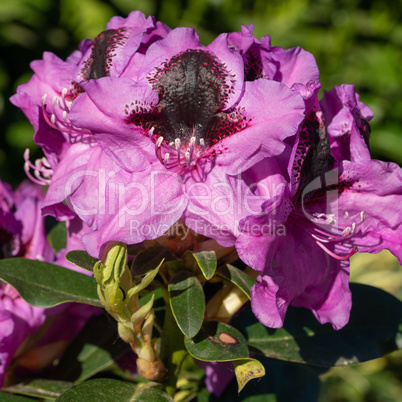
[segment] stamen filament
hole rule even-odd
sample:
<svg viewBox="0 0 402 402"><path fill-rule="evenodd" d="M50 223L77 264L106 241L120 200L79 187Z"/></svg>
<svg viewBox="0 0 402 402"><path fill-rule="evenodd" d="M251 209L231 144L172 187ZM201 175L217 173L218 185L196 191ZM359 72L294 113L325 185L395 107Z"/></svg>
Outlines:
<svg viewBox="0 0 402 402"><path fill-rule="evenodd" d="M325 252L334 258L338 260L346 260L348 259L358 251L358 248L355 246L354 245L350 253L344 256L341 256L336 254L331 251L320 242L316 240L316 244L322 248Z"/></svg>

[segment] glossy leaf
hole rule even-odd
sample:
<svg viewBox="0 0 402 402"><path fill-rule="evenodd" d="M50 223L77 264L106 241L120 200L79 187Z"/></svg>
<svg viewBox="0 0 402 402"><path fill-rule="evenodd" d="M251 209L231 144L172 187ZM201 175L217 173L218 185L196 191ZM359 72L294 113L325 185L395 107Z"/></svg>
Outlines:
<svg viewBox="0 0 402 402"><path fill-rule="evenodd" d="M96 262L99 260L93 257L92 257L86 252L82 250L75 250L68 252L65 257L67 260L74 264L91 272L93 271L93 268Z"/></svg>
<svg viewBox="0 0 402 402"><path fill-rule="evenodd" d="M263 377L265 374L265 369L261 362L255 359L251 358L246 358L248 359L243 359L237 360L233 362L235 370L235 375L237 380L238 386L238 392L241 392L244 387L250 380Z"/></svg>
<svg viewBox="0 0 402 402"><path fill-rule="evenodd" d="M176 321L183 334L190 338L196 335L200 329L204 318L205 306L205 298L202 286L197 278L190 271L180 271L171 280L168 287L170 298L170 304Z"/></svg>
<svg viewBox="0 0 402 402"><path fill-rule="evenodd" d="M50 263L22 258L0 259L0 278L14 287L25 301L34 306L48 308L62 303L71 302L78 302L97 306L101 306L97 293L95 279L79 273Z"/></svg>
<svg viewBox="0 0 402 402"><path fill-rule="evenodd" d="M90 380L77 385L73 388L71 388L55 400L59 402L94 401L111 402L127 402L135 400L134 397L136 389L136 385L132 383L118 380L103 378Z"/></svg>
<svg viewBox="0 0 402 402"><path fill-rule="evenodd" d="M62 381L58 381L43 379L36 379L28 382L19 383L4 389L5 391L28 396L43 398L56 398L66 391L74 385L72 382ZM1 394L0 400L3 401L3 397Z"/></svg>
<svg viewBox="0 0 402 402"><path fill-rule="evenodd" d="M135 402L173 402L173 398L168 395L168 394L157 388L152 384L147 384L144 386L139 386L136 392L132 401Z"/></svg>
<svg viewBox="0 0 402 402"><path fill-rule="evenodd" d="M197 264L204 276L207 280L211 279L214 275L217 267L217 259L215 251L203 251L201 252L191 253L195 260L196 260Z"/></svg>
<svg viewBox="0 0 402 402"><path fill-rule="evenodd" d="M107 316L102 314L91 318L69 346L57 365L52 372L52 378L66 380L78 383L86 380L102 371L109 370L114 366L117 359L129 352L128 356L132 356L132 366L135 370L135 356L129 345L117 337L117 329L110 321Z"/></svg>
<svg viewBox="0 0 402 402"><path fill-rule="evenodd" d="M197 359L204 361L229 361L247 358L249 357L249 353L246 341L244 337L238 330L227 324L214 321L206 321L197 335L192 338L185 337L185 345L190 354Z"/></svg>
<svg viewBox="0 0 402 402"><path fill-rule="evenodd" d="M380 357L402 347L399 342L402 336L402 302L386 292L370 286L357 284L351 284L353 299L352 309L349 323L341 330L336 331L328 324L320 325L308 309L294 308L289 308L283 328L277 329L270 329L261 324L251 313L250 309L247 309L232 321L232 325L241 330L246 337L251 350L256 353L272 358L316 365L325 367L350 365Z"/></svg>
<svg viewBox="0 0 402 402"><path fill-rule="evenodd" d="M0 401L5 402L32 402L32 398L30 398L18 395L10 394L9 393L0 391Z"/></svg>
<svg viewBox="0 0 402 402"><path fill-rule="evenodd" d="M249 276L243 271L229 264L224 267L220 267L217 272L220 276L238 286L248 297L250 300L250 294L252 286L257 282Z"/></svg>

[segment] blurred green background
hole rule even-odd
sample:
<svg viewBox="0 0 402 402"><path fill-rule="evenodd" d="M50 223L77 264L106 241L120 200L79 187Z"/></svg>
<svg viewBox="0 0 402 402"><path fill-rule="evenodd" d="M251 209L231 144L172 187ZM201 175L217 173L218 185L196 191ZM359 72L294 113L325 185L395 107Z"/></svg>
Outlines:
<svg viewBox="0 0 402 402"><path fill-rule="evenodd" d="M402 0L385 1L381 0L133 0L0 0L0 178L15 185L25 177L23 169L23 150L28 147L36 151L35 156L42 156L33 142L33 131L22 112L8 102L8 98L15 92L17 85L27 81L31 74L29 67L30 61L41 58L43 51L52 51L64 60L77 46L79 41L85 38L93 38L104 29L106 22L114 15L126 16L130 11L137 9L164 22L172 28L178 26L192 26L197 30L204 44L209 44L220 32L239 31L241 24L254 24L256 37L270 34L274 46L291 47L300 46L314 54L321 72L321 80L324 91L343 83L354 84L361 95L361 100L373 109L371 146L373 157L402 164L402 23ZM402 353L395 353L388 357L351 368L334 369L324 375L321 402L402 401ZM402 268L389 253L384 252L376 256L359 255L352 260L352 279L384 288L402 298Z"/></svg>

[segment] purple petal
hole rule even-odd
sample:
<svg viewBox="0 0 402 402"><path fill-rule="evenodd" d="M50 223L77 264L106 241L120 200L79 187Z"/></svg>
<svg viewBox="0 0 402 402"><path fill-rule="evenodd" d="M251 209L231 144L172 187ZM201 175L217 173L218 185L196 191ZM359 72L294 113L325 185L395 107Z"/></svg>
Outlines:
<svg viewBox="0 0 402 402"><path fill-rule="evenodd" d="M147 19L142 12L138 11L133 11L128 14L127 19L119 16L115 16L111 18L106 27L107 30L112 29L118 29L124 27L134 28L145 31L148 29L154 28L154 20L152 16L149 16Z"/></svg>
<svg viewBox="0 0 402 402"><path fill-rule="evenodd" d="M169 33L164 39L154 42L149 48L146 53L146 55L138 80L147 83L146 76L152 72L155 72L155 68L159 67L167 60L168 60L182 52L188 49L206 49L199 43L199 38L195 31L191 28L179 27L169 32Z"/></svg>
<svg viewBox="0 0 402 402"><path fill-rule="evenodd" d="M372 117L372 112L368 107L361 103L353 85L343 85L339 87L335 87L329 92L324 91L324 96L320 103L322 108L327 125L327 130L331 145L331 152L337 161L345 159L358 162L371 159L368 144L370 129L368 122Z"/></svg>
<svg viewBox="0 0 402 402"><path fill-rule="evenodd" d="M139 107L149 110L154 105L158 103L158 95L146 85L138 84L128 78L115 78L106 77L89 81L83 84L85 91L74 103L69 117L75 126L90 129L93 133L98 143L111 158L124 169L128 171L138 171L146 169L148 165L145 156L154 153L154 145L142 128L127 123L127 114L132 108Z"/></svg>
<svg viewBox="0 0 402 402"><path fill-rule="evenodd" d="M331 257L318 247L310 236L292 224L287 225L288 231L275 257L275 266L267 265L258 285L254 285L251 300L253 312L264 325L276 328L282 326L285 314L289 305L309 308L321 323L330 322L335 329L340 329L348 322L351 305L351 297L348 285L348 264L344 262L342 266L338 260Z"/></svg>
<svg viewBox="0 0 402 402"><path fill-rule="evenodd" d="M158 162L150 175L147 171L130 174L122 170L110 179L108 185L114 190L107 193L109 206L104 213L98 216L99 227L96 231L83 236L82 241L87 251L92 255L97 257L103 245L109 241L121 241L127 244L139 243L147 239L154 239L164 234L176 221L180 219L187 204L187 200L184 194L183 185L180 177L173 172L168 171Z"/></svg>
<svg viewBox="0 0 402 402"><path fill-rule="evenodd" d="M74 217L74 213L68 213L68 208L59 206L81 183L85 175L86 167L91 155L91 152L98 147L92 148L90 144L78 143L75 144L68 150L53 174L52 180L42 205L42 210L45 215L50 214L54 216L54 213L65 215L66 214L65 218L70 217ZM58 217L63 217L59 215Z"/></svg>
<svg viewBox="0 0 402 402"><path fill-rule="evenodd" d="M276 284L269 276L262 276L260 282L254 285L251 290L251 307L253 312L261 323L270 328L279 328L283 326L285 314L290 302L289 300L284 300L277 295L280 285Z"/></svg>
<svg viewBox="0 0 402 402"><path fill-rule="evenodd" d="M199 234L215 239L221 245L227 247L233 246L238 233L238 225L241 219L250 214L258 213L260 210L261 201L259 197L253 195L243 181L238 178L228 176L220 169L216 168L212 168L204 180L195 180L192 178L186 178L186 196L188 200L188 206L183 216L185 224Z"/></svg>
<svg viewBox="0 0 402 402"><path fill-rule="evenodd" d="M345 161L342 166L343 171L340 177L340 182L345 188L339 196L338 205L340 219L348 212L349 217L348 224L353 220L356 225L356 234L351 237L350 241L362 252L377 253L386 247L402 262L402 212L401 208L402 198L402 170L398 165L379 161L369 161L365 163L354 163Z"/></svg>
<svg viewBox="0 0 402 402"><path fill-rule="evenodd" d="M288 49L283 49L279 47L272 47L272 58L279 66L275 74L271 79L281 82L290 87L297 83L306 84L310 81L317 82L319 81L319 71L314 56L310 53L299 47Z"/></svg>
<svg viewBox="0 0 402 402"><path fill-rule="evenodd" d="M223 167L227 173L235 175L246 170L266 157L270 157L282 153L285 148L284 139L296 134L298 127L304 116L305 105L302 97L282 84L264 79L260 79L252 82L246 82L245 92L238 106L240 112L244 111L247 121L247 127L241 131L224 139L215 146L218 154L217 163Z"/></svg>
<svg viewBox="0 0 402 402"><path fill-rule="evenodd" d="M229 48L228 43L228 34L221 34L206 48L218 57L219 61L223 63L229 72L231 78L228 84L233 85L232 92L228 99L225 109L228 109L234 106L237 102L243 91L244 69L243 60L239 53L236 52Z"/></svg>

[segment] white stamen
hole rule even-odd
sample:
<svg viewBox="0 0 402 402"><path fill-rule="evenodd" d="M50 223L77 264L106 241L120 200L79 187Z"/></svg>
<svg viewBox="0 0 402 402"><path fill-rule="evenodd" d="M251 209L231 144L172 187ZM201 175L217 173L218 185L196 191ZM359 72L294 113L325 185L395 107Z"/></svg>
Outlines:
<svg viewBox="0 0 402 402"><path fill-rule="evenodd" d="M356 224L354 221L352 224L351 234L353 234L351 235L355 234L356 228Z"/></svg>
<svg viewBox="0 0 402 402"><path fill-rule="evenodd" d="M348 211L345 211L344 218L348 218L349 214Z"/></svg>
<svg viewBox="0 0 402 402"><path fill-rule="evenodd" d="M185 154L185 158L188 164L188 166L190 166L191 158L190 151L188 150Z"/></svg>
<svg viewBox="0 0 402 402"><path fill-rule="evenodd" d="M46 104L46 100L48 95L47 94L46 92L42 97L42 105L45 106Z"/></svg>
<svg viewBox="0 0 402 402"><path fill-rule="evenodd" d="M59 105L59 101L57 97L58 96L54 96L52 100L52 105L53 111L57 105L58 107Z"/></svg>
<svg viewBox="0 0 402 402"><path fill-rule="evenodd" d="M363 210L362 212L361 210L360 214L361 222L364 222L366 218Z"/></svg>
<svg viewBox="0 0 402 402"><path fill-rule="evenodd" d="M334 223L335 225L336 221L334 218L334 214L330 214L329 216L328 214L328 217L325 222L326 224L330 224Z"/></svg>
<svg viewBox="0 0 402 402"><path fill-rule="evenodd" d="M159 148L160 148L162 143L164 139L161 135L157 140L156 143L156 147Z"/></svg>
<svg viewBox="0 0 402 402"><path fill-rule="evenodd" d="M349 236L350 232L351 232L351 228L350 227L346 227L343 231L342 233L342 237L346 237Z"/></svg>
<svg viewBox="0 0 402 402"><path fill-rule="evenodd" d="M56 118L55 114L52 114L50 119L52 124L55 125L56 119Z"/></svg>
<svg viewBox="0 0 402 402"><path fill-rule="evenodd" d="M200 141L200 145L202 149L202 152L206 151L205 150L205 142L203 138L200 138L199 143Z"/></svg>
<svg viewBox="0 0 402 402"><path fill-rule="evenodd" d="M148 131L150 132L148 133L150 138L152 138L152 136L154 132L154 127L150 127L152 128Z"/></svg>
<svg viewBox="0 0 402 402"><path fill-rule="evenodd" d="M191 137L189 145L191 151L193 150L196 142L196 138L195 137Z"/></svg>
<svg viewBox="0 0 402 402"><path fill-rule="evenodd" d="M167 168L168 160L169 162L170 154L168 153L166 153L164 159L164 164L165 168Z"/></svg>

